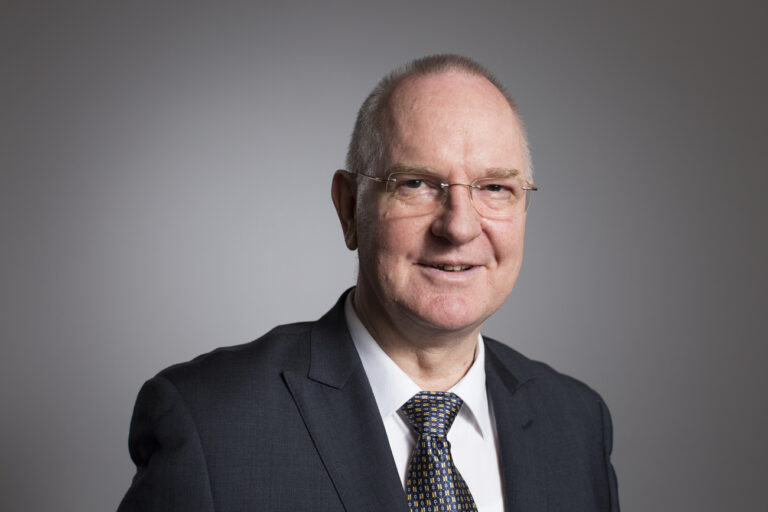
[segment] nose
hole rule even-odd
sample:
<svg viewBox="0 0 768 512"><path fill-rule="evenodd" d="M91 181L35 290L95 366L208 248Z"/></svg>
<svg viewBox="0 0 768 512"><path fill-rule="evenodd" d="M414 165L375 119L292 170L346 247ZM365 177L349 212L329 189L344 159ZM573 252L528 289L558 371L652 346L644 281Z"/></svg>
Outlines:
<svg viewBox="0 0 768 512"><path fill-rule="evenodd" d="M468 243L480 235L482 231L481 220L471 201L470 190L468 186L460 184L451 184L445 192L446 196L433 221L431 228L434 235L447 240L454 245L460 245Z"/></svg>

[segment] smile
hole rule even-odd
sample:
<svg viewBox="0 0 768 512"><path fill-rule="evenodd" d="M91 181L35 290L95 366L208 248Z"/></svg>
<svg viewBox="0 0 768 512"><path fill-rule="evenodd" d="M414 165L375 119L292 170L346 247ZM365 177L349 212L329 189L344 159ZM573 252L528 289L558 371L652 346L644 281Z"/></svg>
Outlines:
<svg viewBox="0 0 768 512"><path fill-rule="evenodd" d="M434 268L444 271L451 272L458 272L468 270L474 267L471 265L458 265L440 264L435 265L428 265Z"/></svg>

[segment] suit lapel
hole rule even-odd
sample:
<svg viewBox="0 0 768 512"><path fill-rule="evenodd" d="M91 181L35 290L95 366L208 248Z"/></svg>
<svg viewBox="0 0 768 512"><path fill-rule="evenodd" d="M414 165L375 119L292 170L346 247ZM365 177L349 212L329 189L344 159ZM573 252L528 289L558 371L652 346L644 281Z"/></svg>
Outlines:
<svg viewBox="0 0 768 512"><path fill-rule="evenodd" d="M286 370L283 376L301 414L321 458L347 511L407 511L408 507L383 424L366 376L347 329L343 308L346 293L340 299L336 306L313 326L311 337L310 364L308 375Z"/></svg>
<svg viewBox="0 0 768 512"><path fill-rule="evenodd" d="M522 375L515 377L492 351L486 349L486 383L492 406L497 430L505 498L505 511L515 512L547 510L547 494L546 489L547 475L537 448L546 439L540 439L541 425L544 419L534 415L533 393L532 389L535 385L535 380ZM487 349L491 343L485 343Z"/></svg>

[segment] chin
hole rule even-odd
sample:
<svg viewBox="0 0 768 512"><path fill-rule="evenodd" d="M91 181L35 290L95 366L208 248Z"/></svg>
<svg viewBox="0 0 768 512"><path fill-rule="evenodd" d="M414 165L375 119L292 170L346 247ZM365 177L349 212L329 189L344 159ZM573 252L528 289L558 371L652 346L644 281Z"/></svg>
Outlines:
<svg viewBox="0 0 768 512"><path fill-rule="evenodd" d="M481 324L485 319L480 310L479 304L467 300L463 297L439 296L419 306L418 311L414 311L419 323L433 329L445 331L458 331L475 328Z"/></svg>

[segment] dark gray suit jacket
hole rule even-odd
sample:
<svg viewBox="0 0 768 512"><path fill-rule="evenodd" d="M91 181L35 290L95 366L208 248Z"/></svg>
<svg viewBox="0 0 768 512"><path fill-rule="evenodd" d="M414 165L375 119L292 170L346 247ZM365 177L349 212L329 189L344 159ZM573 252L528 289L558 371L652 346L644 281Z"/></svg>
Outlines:
<svg viewBox="0 0 768 512"><path fill-rule="evenodd" d="M145 384L138 395L128 445L138 471L118 511L236 512L241 511L408 511L406 499L369 383L346 327L342 299L319 321L280 326L250 344L216 350L188 362L168 368ZM487 386L497 427L506 506L507 511L619 511L616 480L610 461L612 438L610 415L601 398L585 385L486 337Z"/></svg>

